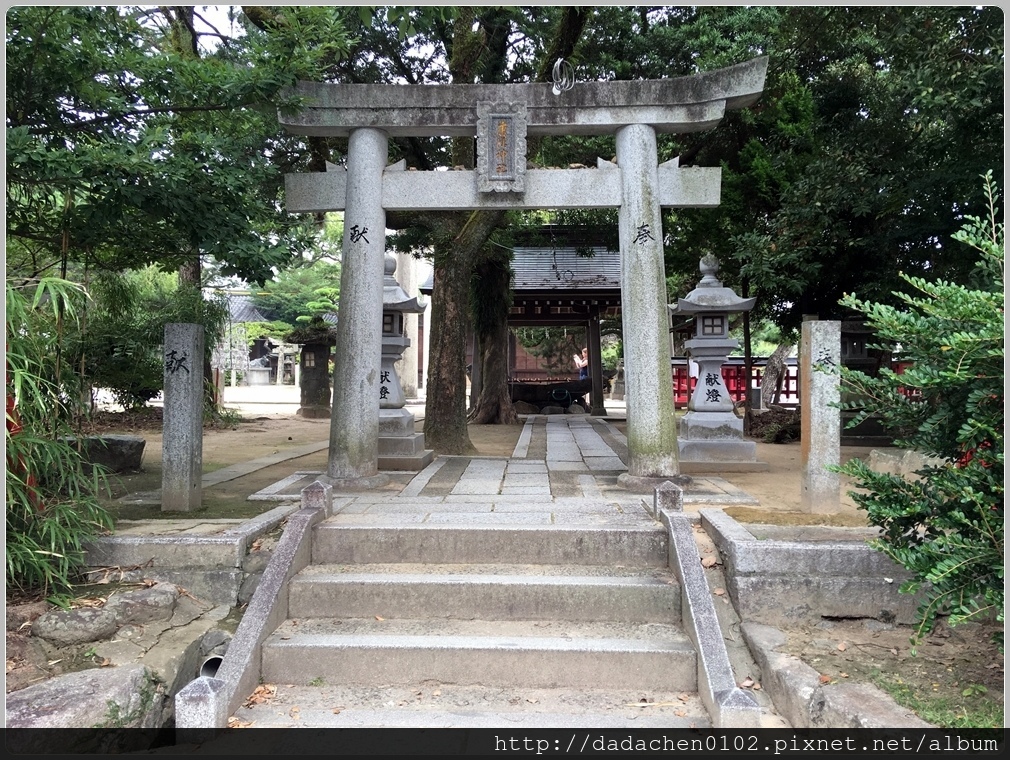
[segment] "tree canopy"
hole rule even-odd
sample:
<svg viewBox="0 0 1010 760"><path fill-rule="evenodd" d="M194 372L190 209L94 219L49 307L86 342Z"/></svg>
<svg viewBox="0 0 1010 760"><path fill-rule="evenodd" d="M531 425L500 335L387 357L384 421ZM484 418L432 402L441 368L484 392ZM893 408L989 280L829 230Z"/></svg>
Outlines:
<svg viewBox="0 0 1010 760"><path fill-rule="evenodd" d="M669 268L693 271L700 253L708 249L724 260L724 274L760 299L757 314L770 316L784 329L796 328L806 313L840 316L839 300L846 292L891 303L902 273L963 279L973 266L969 255L949 240L967 214L978 213L977 178L990 169L1000 171L1003 160L1003 13L996 7L893 7L699 8L688 14L671 12L640 34L652 59L666 42L677 41L696 53L690 66L703 69L762 51L771 58L764 96L754 108L729 115L715 131L675 138L682 164L723 166L723 203L714 210L672 210L667 216ZM665 29L671 17L677 32Z"/></svg>
<svg viewBox="0 0 1010 760"><path fill-rule="evenodd" d="M19 6L7 13L7 268L29 279L69 260L113 271L154 263L172 270L201 255L218 259L223 273L262 282L271 270L307 248L313 238L303 221L284 214L280 194L281 171L304 160L303 145L280 132L274 114L283 105L282 89L300 79L319 77L326 64L342 55L350 43L337 8L295 8L278 9L264 31L243 15L235 16L235 33L217 31L195 7Z"/></svg>

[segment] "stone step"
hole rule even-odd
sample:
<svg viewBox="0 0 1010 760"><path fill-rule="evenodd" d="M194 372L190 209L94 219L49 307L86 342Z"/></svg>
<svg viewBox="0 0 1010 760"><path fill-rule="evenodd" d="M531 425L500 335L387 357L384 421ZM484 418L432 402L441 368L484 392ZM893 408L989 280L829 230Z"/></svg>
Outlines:
<svg viewBox="0 0 1010 760"><path fill-rule="evenodd" d="M697 660L692 643L676 625L657 623L639 624L480 620L385 620L378 616L368 619L292 619L284 622L263 644L262 677L268 683L307 685L319 680L340 684L401 685L430 680L456 684L487 685L496 687L653 689L693 691L697 690Z"/></svg>
<svg viewBox="0 0 1010 760"><path fill-rule="evenodd" d="M269 687L259 691L260 698L238 709L235 718L256 728L502 728L619 728L626 729L711 727L708 715L696 693L680 691L638 690L508 688L458 685L426 681L404 686L371 687L334 685Z"/></svg>
<svg viewBox="0 0 1010 760"><path fill-rule="evenodd" d="M666 567L668 562L668 540L666 531L660 524L649 521L640 526L542 525L492 525L473 523L462 525L355 525L324 523L316 528L313 543L313 562L317 564L452 563L490 563L568 565L615 565L629 567Z"/></svg>
<svg viewBox="0 0 1010 760"><path fill-rule="evenodd" d="M680 622L680 589L670 572L660 569L540 565L421 565L411 564L343 565L332 564L307 566L290 584L289 615L294 618L327 616L361 618L377 615L385 618L541 620L652 622Z"/></svg>

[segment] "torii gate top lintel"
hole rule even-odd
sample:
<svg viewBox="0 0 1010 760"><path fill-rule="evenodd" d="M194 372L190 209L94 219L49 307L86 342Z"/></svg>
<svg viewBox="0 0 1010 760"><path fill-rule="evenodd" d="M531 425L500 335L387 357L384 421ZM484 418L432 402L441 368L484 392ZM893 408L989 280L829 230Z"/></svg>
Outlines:
<svg viewBox="0 0 1010 760"><path fill-rule="evenodd" d="M658 132L687 132L713 128L727 111L746 107L757 101L762 93L769 58L763 57L703 74L658 80L583 82L555 96L551 84L459 84L420 86L385 84L345 84L299 83L295 91L307 101L295 115L279 115L280 123L293 135L345 136L358 127L378 128L392 136L462 136L476 134L478 102L515 103L525 105L527 134L605 134L629 124L648 124Z"/></svg>

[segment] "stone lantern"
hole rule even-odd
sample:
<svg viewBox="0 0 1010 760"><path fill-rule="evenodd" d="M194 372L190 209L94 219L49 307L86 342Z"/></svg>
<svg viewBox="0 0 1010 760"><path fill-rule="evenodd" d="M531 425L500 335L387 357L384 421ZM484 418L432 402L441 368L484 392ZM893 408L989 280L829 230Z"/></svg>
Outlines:
<svg viewBox="0 0 1010 760"><path fill-rule="evenodd" d="M394 367L412 341L404 333L404 315L410 313L423 313L424 307L406 293L395 279L396 257L387 253L384 258L383 311L379 396L379 415L378 466L380 470L419 471L432 461L435 452L424 449L424 433L416 433L413 413L404 408L406 401L399 378Z"/></svg>
<svg viewBox="0 0 1010 760"><path fill-rule="evenodd" d="M335 334L333 329L318 315L306 325L298 327L284 338L287 343L301 344L299 377L300 395L300 406L296 414L308 418L329 418L331 409L330 373L328 368L332 347L335 343Z"/></svg>
<svg viewBox="0 0 1010 760"><path fill-rule="evenodd" d="M715 277L720 262L710 253L700 260L700 270L703 276L696 289L669 307L673 314L694 316L696 333L684 344L688 357L699 366L696 386L689 401L687 414L681 419L678 439L680 460L687 472L712 472L730 469L764 469L757 467L726 467L728 463L751 463L756 464L756 443L743 439L743 421L735 414L733 400L724 382L722 368L730 352L738 346L738 341L728 336L731 315L753 309L756 298L743 299Z"/></svg>

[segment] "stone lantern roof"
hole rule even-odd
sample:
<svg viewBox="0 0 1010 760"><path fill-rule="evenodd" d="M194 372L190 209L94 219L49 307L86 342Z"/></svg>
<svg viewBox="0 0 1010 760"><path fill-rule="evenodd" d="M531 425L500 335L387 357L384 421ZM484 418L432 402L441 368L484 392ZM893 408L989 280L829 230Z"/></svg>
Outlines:
<svg viewBox="0 0 1010 760"><path fill-rule="evenodd" d="M713 254L706 254L700 261L699 268L703 276L697 287L676 303L668 306L673 314L692 314L704 312L720 312L729 313L749 311L755 305L756 297L744 299L738 296L732 289L723 286L721 281L715 275L719 268L719 261Z"/></svg>
<svg viewBox="0 0 1010 760"><path fill-rule="evenodd" d="M383 301L383 310L387 312L418 313L424 313L425 307L418 303L417 297L411 298L403 289L394 277L397 264L394 254L386 254L384 258Z"/></svg>

